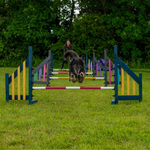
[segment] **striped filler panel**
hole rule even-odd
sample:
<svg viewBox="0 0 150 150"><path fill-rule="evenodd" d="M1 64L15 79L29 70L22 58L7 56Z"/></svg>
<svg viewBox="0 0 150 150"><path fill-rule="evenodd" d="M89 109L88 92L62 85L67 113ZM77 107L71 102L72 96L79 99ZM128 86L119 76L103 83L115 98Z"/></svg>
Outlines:
<svg viewBox="0 0 150 150"><path fill-rule="evenodd" d="M83 79L104 79L104 77L86 77ZM69 77L50 77L50 79L69 79Z"/></svg>
<svg viewBox="0 0 150 150"><path fill-rule="evenodd" d="M97 89L110 90L114 90L114 87L32 87L33 91L34 90L40 89L38 90L43 89Z"/></svg>

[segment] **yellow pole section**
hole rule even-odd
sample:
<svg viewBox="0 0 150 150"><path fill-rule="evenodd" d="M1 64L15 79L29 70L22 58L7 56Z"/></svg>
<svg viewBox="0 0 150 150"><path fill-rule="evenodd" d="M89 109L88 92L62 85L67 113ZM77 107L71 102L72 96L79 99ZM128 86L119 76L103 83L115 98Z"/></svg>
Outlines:
<svg viewBox="0 0 150 150"><path fill-rule="evenodd" d="M16 99L15 98L15 93L14 80L14 72L12 75L12 100Z"/></svg>
<svg viewBox="0 0 150 150"><path fill-rule="evenodd" d="M121 72L122 84L122 95L124 95L124 72L123 68L121 68Z"/></svg>
<svg viewBox="0 0 150 150"><path fill-rule="evenodd" d="M23 64L23 100L27 99L26 98L26 69L25 64L26 66L26 61L24 61Z"/></svg>
<svg viewBox="0 0 150 150"><path fill-rule="evenodd" d="M69 77L58 77L58 79L69 79Z"/></svg>
<svg viewBox="0 0 150 150"><path fill-rule="evenodd" d="M127 74L127 95L130 95L130 89L129 78L129 74Z"/></svg>
<svg viewBox="0 0 150 150"><path fill-rule="evenodd" d="M19 65L17 72L18 70L18 100L20 100L20 67Z"/></svg>
<svg viewBox="0 0 150 150"><path fill-rule="evenodd" d="M90 60L89 58L88 67L88 72L90 72Z"/></svg>
<svg viewBox="0 0 150 150"><path fill-rule="evenodd" d="M96 77L85 77L85 79L96 79Z"/></svg>
<svg viewBox="0 0 150 150"><path fill-rule="evenodd" d="M91 73L92 71L92 60L91 62Z"/></svg>
<svg viewBox="0 0 150 150"><path fill-rule="evenodd" d="M58 71L67 71L67 69L58 69Z"/></svg>
<svg viewBox="0 0 150 150"><path fill-rule="evenodd" d="M133 95L135 95L135 80L133 78Z"/></svg>

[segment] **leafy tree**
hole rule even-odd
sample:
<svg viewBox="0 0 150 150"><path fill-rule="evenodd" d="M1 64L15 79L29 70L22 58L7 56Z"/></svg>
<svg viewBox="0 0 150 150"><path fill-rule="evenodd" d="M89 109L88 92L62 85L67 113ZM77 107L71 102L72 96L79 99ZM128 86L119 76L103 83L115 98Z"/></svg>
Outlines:
<svg viewBox="0 0 150 150"><path fill-rule="evenodd" d="M9 49L14 49L16 54L19 49L22 54L27 53L27 48L30 44L34 46L35 55L36 54L42 55L42 53L48 53L44 50L49 48L48 47L49 43L55 42L56 38L56 36L54 33L59 34L59 24L56 24L58 18L53 13L52 8L48 7L53 5L54 4L50 1L46 1L41 3L40 2L28 1L28 3L25 1L17 1L13 0L15 1L8 1L9 10L7 14L9 16L7 20L6 21L7 25L5 29L3 29L3 33L5 41L7 55L8 55Z"/></svg>
<svg viewBox="0 0 150 150"><path fill-rule="evenodd" d="M100 16L96 14L91 14L93 15L85 15L80 19L75 20L74 24L74 28L72 37L75 50L76 51L80 54L84 54L87 53L92 57L93 54L92 53L93 51L97 53L97 56L103 58L104 56L104 49L108 49L109 51L109 55L113 54L113 51L111 51L113 47L112 47L116 42L113 37L111 31L106 29L106 26L100 24L100 21L101 17Z"/></svg>
<svg viewBox="0 0 150 150"><path fill-rule="evenodd" d="M7 10L5 7L5 1L3 0L4 1L1 0L0 3L0 34L2 32L4 27L5 27L6 16ZM4 58L3 57L3 51L4 45L2 41L2 36L0 36L0 59ZM1 66L1 62L0 64Z"/></svg>
<svg viewBox="0 0 150 150"><path fill-rule="evenodd" d="M72 40L73 35L72 34L74 25L73 23L76 18L75 10L77 9L77 4L76 6L77 0L63 0L61 1L60 16L60 23L62 30L61 34L58 38L58 42L57 43L53 43L53 45L51 45L51 49L54 54L55 58L60 59L64 58L63 57L63 47L65 43L68 39L72 41L70 42L74 42Z"/></svg>
<svg viewBox="0 0 150 150"><path fill-rule="evenodd" d="M125 59L130 61L133 60L139 60L137 61L148 60L150 57L150 19L150 1L146 0L141 1L139 0L98 0L49 0L38 1L32 0L0 0L0 34L2 35L0 38L0 59L5 60L4 64L6 65L11 63L13 59L20 61L27 57L29 44L33 46L34 56L41 57L47 56L47 52L50 48L55 55L55 58L62 59L62 48L67 39L70 39L74 47L74 50L80 54L88 52L92 56L92 51L99 52L103 55L103 50L106 49L109 51L109 57L113 57L113 47L116 43L119 47L119 56L121 56ZM77 19L75 12L77 8L77 3L79 4L80 14Z"/></svg>
<svg viewBox="0 0 150 150"><path fill-rule="evenodd" d="M113 0L115 1L107 0L102 0L98 1L94 0L80 0L79 2L81 9L81 14L90 14L95 13L101 16L100 20L100 24L104 25L106 30L109 30L112 35L111 35L115 40L119 46L119 50L121 55L125 58L130 60L132 59L136 59L140 57L143 58L149 57L150 50L149 47L150 32L149 28L150 14L149 9L150 11L150 1L146 0L141 1L139 0Z"/></svg>
<svg viewBox="0 0 150 150"><path fill-rule="evenodd" d="M74 18L74 12L76 0L54 0L56 1L50 0L45 0L41 1L29 0L22 1L14 0L8 0L4 1L0 5L4 10L8 10L5 13L5 18L3 14L2 14L5 19L5 25L2 26L2 20L0 23L0 30L2 37L2 42L5 46L1 49L3 53L3 59L5 59L5 64L10 64L10 61L19 59L21 61L28 56L28 46L31 45L33 46L34 56L44 57L47 56L47 51L50 49L55 52L59 52L67 38L60 40L60 38L65 36L65 35L69 30Z"/></svg>

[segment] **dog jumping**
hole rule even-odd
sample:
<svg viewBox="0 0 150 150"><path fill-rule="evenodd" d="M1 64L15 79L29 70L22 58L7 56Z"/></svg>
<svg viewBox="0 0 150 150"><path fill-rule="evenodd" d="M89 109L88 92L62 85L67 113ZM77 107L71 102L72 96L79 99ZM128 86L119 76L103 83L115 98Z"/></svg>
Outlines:
<svg viewBox="0 0 150 150"><path fill-rule="evenodd" d="M83 83L85 75L85 69L84 56L79 57L77 53L71 50L67 50L64 55L64 60L65 62L68 57L70 58L69 67L69 81L72 81L74 84L77 80L79 83Z"/></svg>

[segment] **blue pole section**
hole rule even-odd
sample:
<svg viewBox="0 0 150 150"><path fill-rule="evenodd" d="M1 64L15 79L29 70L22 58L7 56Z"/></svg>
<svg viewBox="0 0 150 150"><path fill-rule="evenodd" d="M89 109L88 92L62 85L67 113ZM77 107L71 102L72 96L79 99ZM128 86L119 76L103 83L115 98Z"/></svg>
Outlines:
<svg viewBox="0 0 150 150"><path fill-rule="evenodd" d="M52 59L51 54L52 54L50 50L48 52L49 61L48 59L48 64L47 77L47 86L49 86L49 78L51 75L50 76L51 64L51 57Z"/></svg>
<svg viewBox="0 0 150 150"><path fill-rule="evenodd" d="M36 73L35 71L34 77L34 81L36 81Z"/></svg>
<svg viewBox="0 0 150 150"><path fill-rule="evenodd" d="M139 79L141 82L139 85L139 98L140 96L139 102L143 101L142 100L142 73L139 73Z"/></svg>
<svg viewBox="0 0 150 150"><path fill-rule="evenodd" d="M32 46L29 46L29 104L32 104Z"/></svg>
<svg viewBox="0 0 150 150"><path fill-rule="evenodd" d="M53 53L51 53L51 69L53 73Z"/></svg>
<svg viewBox="0 0 150 150"><path fill-rule="evenodd" d="M86 52L86 71L87 73L87 69L88 59L88 54Z"/></svg>
<svg viewBox="0 0 150 150"><path fill-rule="evenodd" d="M8 83L9 78L9 74L7 72L5 75L5 83L6 97L6 102L9 102L9 81Z"/></svg>
<svg viewBox="0 0 150 150"><path fill-rule="evenodd" d="M105 65L105 50L104 52L104 67ZM105 70L103 70L103 77L105 77Z"/></svg>
<svg viewBox="0 0 150 150"><path fill-rule="evenodd" d="M119 73L120 69L119 71L118 66L117 68L118 80L118 86L120 83L120 79L119 76L120 78ZM119 65L119 64L118 63L118 65Z"/></svg>
<svg viewBox="0 0 150 150"><path fill-rule="evenodd" d="M112 104L118 104L118 78L117 67L118 69L117 62L117 45L114 46L114 51L115 65L115 100L112 100Z"/></svg>
<svg viewBox="0 0 150 150"><path fill-rule="evenodd" d="M38 101L36 100L32 100L32 46L29 46L29 104L33 104L34 103Z"/></svg>
<svg viewBox="0 0 150 150"><path fill-rule="evenodd" d="M105 87L107 87L107 52L108 51L104 50L104 58L105 64L104 65L105 71L104 76L105 74L104 78L105 76Z"/></svg>

